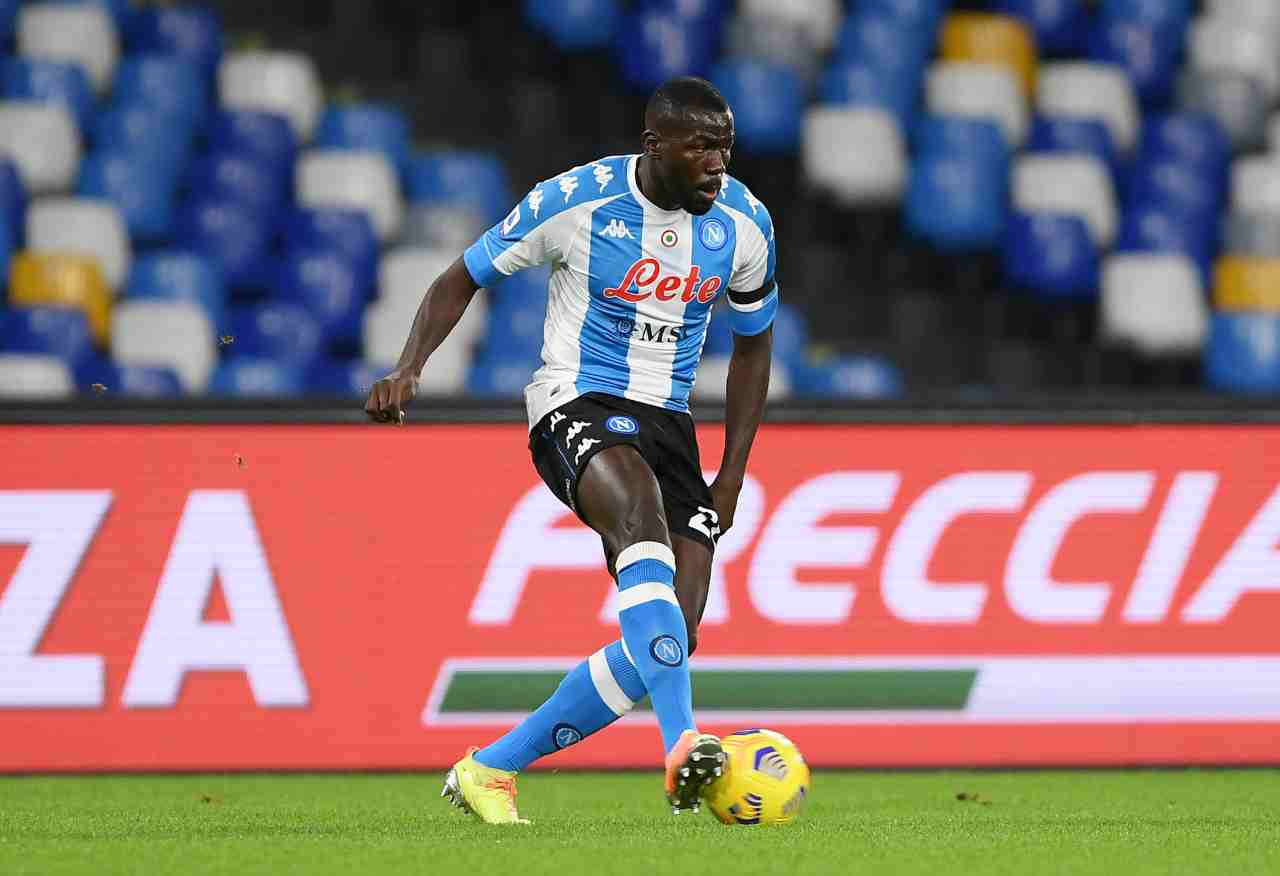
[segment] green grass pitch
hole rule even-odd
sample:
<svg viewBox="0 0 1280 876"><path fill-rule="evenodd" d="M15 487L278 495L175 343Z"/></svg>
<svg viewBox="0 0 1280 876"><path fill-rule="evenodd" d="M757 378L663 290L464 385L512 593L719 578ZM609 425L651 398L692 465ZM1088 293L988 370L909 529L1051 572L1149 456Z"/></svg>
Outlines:
<svg viewBox="0 0 1280 876"><path fill-rule="evenodd" d="M1246 771L816 772L812 795L798 823L781 829L724 828L709 815L671 817L661 800L658 774L533 773L521 778L519 803L533 826L493 828L478 823L439 800L440 775L280 775L129 777L0 777L0 874L184 874L512 874L641 874L700 873L727 876L751 874L1089 874L1131 876L1150 874L1280 874L1280 771Z"/></svg>

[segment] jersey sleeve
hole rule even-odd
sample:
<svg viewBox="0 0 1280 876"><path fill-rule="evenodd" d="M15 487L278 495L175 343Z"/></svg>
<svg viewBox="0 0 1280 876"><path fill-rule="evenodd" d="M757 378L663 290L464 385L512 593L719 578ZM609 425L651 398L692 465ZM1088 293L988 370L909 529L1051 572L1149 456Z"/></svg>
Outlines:
<svg viewBox="0 0 1280 876"><path fill-rule="evenodd" d="M780 291L775 277L776 251L772 219L765 206L743 187L742 194L746 211L740 214L745 220L739 223L739 243L729 284L728 298L731 329L735 334L749 336L760 334L772 325L780 300Z"/></svg>
<svg viewBox="0 0 1280 876"><path fill-rule="evenodd" d="M464 252L464 262L472 277L479 286L488 287L505 277L527 268L541 265L558 257L562 242L565 213L552 214L551 204L543 204L546 199L545 182L535 187L525 198L518 202L506 217L487 231Z"/></svg>

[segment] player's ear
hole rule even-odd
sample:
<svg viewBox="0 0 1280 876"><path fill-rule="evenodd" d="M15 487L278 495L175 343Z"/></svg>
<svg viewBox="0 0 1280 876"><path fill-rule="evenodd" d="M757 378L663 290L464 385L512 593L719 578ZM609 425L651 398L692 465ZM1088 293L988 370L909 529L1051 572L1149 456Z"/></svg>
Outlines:
<svg viewBox="0 0 1280 876"><path fill-rule="evenodd" d="M651 129L646 129L642 135L642 142L644 154L656 157L660 157L662 144L662 139L658 133Z"/></svg>

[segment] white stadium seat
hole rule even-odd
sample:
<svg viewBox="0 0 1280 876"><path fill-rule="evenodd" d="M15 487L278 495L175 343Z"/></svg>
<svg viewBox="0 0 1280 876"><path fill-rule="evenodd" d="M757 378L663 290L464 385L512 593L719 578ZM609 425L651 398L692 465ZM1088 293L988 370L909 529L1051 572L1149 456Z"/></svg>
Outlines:
<svg viewBox="0 0 1280 876"><path fill-rule="evenodd" d="M1110 256L1104 262L1102 280L1101 320L1103 335L1111 340L1131 343L1142 353L1153 355L1198 353L1204 344L1208 329L1209 315L1200 275L1194 263L1186 255L1134 253Z"/></svg>
<svg viewBox="0 0 1280 876"><path fill-rule="evenodd" d="M990 119L998 123L1011 147L1020 147L1026 139L1029 129L1028 109L1016 74L1007 67L966 61L937 62L929 68L926 83L926 105L931 113Z"/></svg>
<svg viewBox="0 0 1280 876"><path fill-rule="evenodd" d="M73 254L96 259L109 286L116 291L127 277L131 262L130 242L126 225L118 209L108 200L56 196L38 199L29 206L26 218L27 247L35 252Z"/></svg>
<svg viewBox="0 0 1280 876"><path fill-rule="evenodd" d="M77 178L81 157L80 138L75 120L66 107L60 104L23 101L0 101L0 156L8 157L14 162L28 192L37 195L68 190Z"/></svg>
<svg viewBox="0 0 1280 876"><path fill-rule="evenodd" d="M222 60L218 73L220 99L226 109L259 110L278 114L288 119L299 141L304 144L310 141L323 108L323 97L319 80L311 59L303 53L280 51L244 51L230 54Z"/></svg>
<svg viewBox="0 0 1280 876"><path fill-rule="evenodd" d="M1100 119L1106 124L1118 149L1126 153L1136 145L1140 123L1140 115L1133 85L1123 68L1110 64L1082 62L1059 62L1044 65L1040 72L1037 95L1037 109L1045 115L1059 115Z"/></svg>
<svg viewBox="0 0 1280 876"><path fill-rule="evenodd" d="M78 64L84 68L95 92L104 94L112 82L119 55L119 40L114 23L105 4L97 3L66 3L42 2L21 6L18 18L17 43L19 54L26 57Z"/></svg>
<svg viewBox="0 0 1280 876"><path fill-rule="evenodd" d="M191 394L204 391L217 360L213 327L203 307L193 302L164 300L126 299L116 304L112 321L111 354L116 361L126 364L169 367L176 372L185 390Z"/></svg>
<svg viewBox="0 0 1280 876"><path fill-rule="evenodd" d="M1280 212L1259 212L1253 211L1243 212L1234 210L1229 213L1225 226L1223 250L1225 254L1257 258L1280 259Z"/></svg>
<svg viewBox="0 0 1280 876"><path fill-rule="evenodd" d="M742 0L739 5L740 12L748 18L760 20L781 20L800 27L813 46L820 50L826 50L832 46L843 16L843 4L838 0Z"/></svg>
<svg viewBox="0 0 1280 876"><path fill-rule="evenodd" d="M696 373L694 386L691 396L692 401L723 402L726 396L726 382L729 370L730 355L707 355L702 357ZM771 368L767 399L771 401L779 401L790 397L792 393L791 382L785 365L779 359L774 359Z"/></svg>
<svg viewBox="0 0 1280 876"><path fill-rule="evenodd" d="M436 247L456 252L462 252L486 230L485 224L476 211L468 207L449 204L411 203L406 211L402 236L405 243L420 246Z"/></svg>
<svg viewBox="0 0 1280 876"><path fill-rule="evenodd" d="M1237 159L1232 168L1231 208L1245 212L1280 213L1280 156L1271 155Z"/></svg>
<svg viewBox="0 0 1280 876"><path fill-rule="evenodd" d="M40 354L10 354L0 354L0 397L30 399L54 399L66 397L74 393L74 381L66 363L56 356Z"/></svg>
<svg viewBox="0 0 1280 876"><path fill-rule="evenodd" d="M898 203L906 183L908 162L905 144L895 117L884 110L830 106L819 106L807 111L804 121L802 151L805 175L811 184L822 190L831 192L840 203L848 205Z"/></svg>
<svg viewBox="0 0 1280 876"><path fill-rule="evenodd" d="M396 170L382 153L366 150L313 150L304 154L298 164L296 174L297 201L307 207L333 207L365 211L368 215L378 236L384 242L398 237L403 220L404 209Z"/></svg>
<svg viewBox="0 0 1280 876"><path fill-rule="evenodd" d="M423 395L445 395L462 393L473 354L473 339L483 332L483 309L475 306L479 301L474 298L456 327L430 357L421 376L419 390ZM392 367L399 357L418 306L406 299L398 301L375 301L366 308L363 327L364 359L383 367ZM480 324L478 330L475 325L478 320Z"/></svg>
<svg viewBox="0 0 1280 876"><path fill-rule="evenodd" d="M409 320L404 327L405 334L429 285L457 259L456 253L444 250L416 247L399 247L390 251L382 258L379 268L378 288L380 301L409 314ZM488 298L484 292L477 292L452 333L461 335L465 343L473 343L483 335L488 315Z"/></svg>
<svg viewBox="0 0 1280 876"><path fill-rule="evenodd" d="M1076 154L1030 154L1017 159L1013 172L1013 201L1017 209L1029 213L1045 212L1078 215L1086 221L1092 238L1100 248L1108 248L1114 241L1118 228L1118 211L1114 189L1106 166L1096 157Z"/></svg>
<svg viewBox="0 0 1280 876"><path fill-rule="evenodd" d="M1280 37L1280 4L1273 0L1206 0L1205 7L1207 13L1212 17L1243 24L1267 32L1276 37Z"/></svg>
<svg viewBox="0 0 1280 876"><path fill-rule="evenodd" d="M1232 72L1247 75L1262 83L1269 99L1273 101L1280 92L1280 51L1273 33L1247 22L1202 15L1192 25L1187 36L1190 64L1194 69L1206 72Z"/></svg>

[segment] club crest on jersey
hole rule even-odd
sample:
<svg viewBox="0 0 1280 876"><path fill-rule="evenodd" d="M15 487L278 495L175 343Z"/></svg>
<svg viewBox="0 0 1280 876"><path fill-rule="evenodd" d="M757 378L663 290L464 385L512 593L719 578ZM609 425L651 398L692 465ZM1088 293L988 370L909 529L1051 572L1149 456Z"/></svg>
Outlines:
<svg viewBox="0 0 1280 876"><path fill-rule="evenodd" d="M727 230L724 224L717 218L709 218L702 223L700 231L700 239L703 246L712 251L718 251L724 247L728 238Z"/></svg>
<svg viewBox="0 0 1280 876"><path fill-rule="evenodd" d="M712 276L701 282L700 268L695 264L684 278L674 275L661 276L661 268L657 259L643 258L633 263L628 269L622 281L618 286L604 289L602 295L606 298L617 298L634 303L653 297L660 301L671 301L678 298L685 303L695 301L705 304L712 302L722 283L720 276Z"/></svg>

